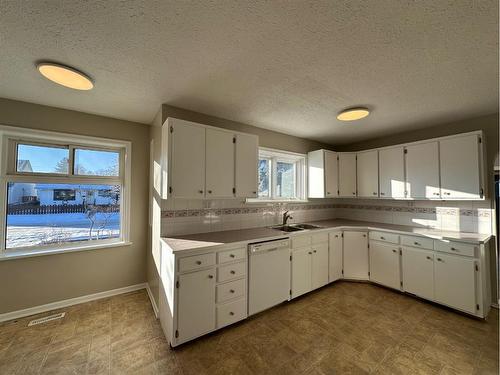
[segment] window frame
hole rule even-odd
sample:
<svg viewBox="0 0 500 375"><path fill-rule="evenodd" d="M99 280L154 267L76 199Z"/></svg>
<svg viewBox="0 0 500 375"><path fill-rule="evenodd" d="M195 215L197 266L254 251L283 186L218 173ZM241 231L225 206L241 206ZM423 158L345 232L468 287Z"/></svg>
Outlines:
<svg viewBox="0 0 500 375"><path fill-rule="evenodd" d="M247 202L251 203L260 202L296 202L307 201L307 183L306 185L307 177L307 155L303 154L285 151L262 147L259 147L258 160L265 159L270 160L270 167L269 196L247 199ZM276 196L277 180L277 163L280 162L291 163L295 165L295 198L284 198Z"/></svg>
<svg viewBox="0 0 500 375"><path fill-rule="evenodd" d="M66 133L26 129L0 125L0 197L4 197L3 202L0 206L0 260L10 258L76 251L106 247L112 247L130 244L130 230L131 142L105 138L75 135ZM120 236L117 238L97 240L78 241L67 243L10 248L6 249L7 219L7 188L9 182L14 182L78 184L94 184L98 185L107 184L120 186ZM17 156L18 144L68 148L68 174L17 172ZM119 176L113 176L75 175L73 170L74 152L76 148L103 151L110 151L119 152Z"/></svg>

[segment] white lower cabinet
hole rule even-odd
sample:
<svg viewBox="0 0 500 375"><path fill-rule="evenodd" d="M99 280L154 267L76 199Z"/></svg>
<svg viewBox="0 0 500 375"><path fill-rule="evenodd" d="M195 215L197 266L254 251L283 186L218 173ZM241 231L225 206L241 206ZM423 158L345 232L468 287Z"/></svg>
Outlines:
<svg viewBox="0 0 500 375"><path fill-rule="evenodd" d="M329 283L329 255L328 242L322 242L328 240L328 234L325 233L312 236L297 237L292 243L306 244L310 245L292 250L291 288L291 298L294 298L325 285Z"/></svg>
<svg viewBox="0 0 500 375"><path fill-rule="evenodd" d="M406 247L402 247L402 263L403 285L404 291L426 299L434 300L434 252L418 249L414 249Z"/></svg>
<svg viewBox="0 0 500 375"><path fill-rule="evenodd" d="M312 246L312 263L311 267L312 279L312 290L319 288L329 283L328 274L329 274L328 251L328 243L321 244Z"/></svg>
<svg viewBox="0 0 500 375"><path fill-rule="evenodd" d="M215 328L215 268L206 270L180 275L178 285L177 336L177 341L185 341L211 331Z"/></svg>
<svg viewBox="0 0 500 375"><path fill-rule="evenodd" d="M349 279L368 280L369 278L368 241L367 232L351 231L343 231L343 264L344 278Z"/></svg>
<svg viewBox="0 0 500 375"><path fill-rule="evenodd" d="M369 256L370 262L370 280L394 289L400 289L401 285L400 260L400 254L399 247L396 245L378 242L370 242Z"/></svg>
<svg viewBox="0 0 500 375"><path fill-rule="evenodd" d="M311 290L311 280L312 268L311 266L312 262L311 258L312 252L309 246L298 250L294 250L292 254L292 261L291 280L292 290L291 297L294 298L306 293Z"/></svg>
<svg viewBox="0 0 500 375"><path fill-rule="evenodd" d="M435 300L446 305L463 310L470 313L476 313L476 289L475 260L468 258L457 256L440 254L436 254L434 265L434 278Z"/></svg>
<svg viewBox="0 0 500 375"><path fill-rule="evenodd" d="M329 283L340 279L343 277L343 243L342 232L331 232L329 235Z"/></svg>

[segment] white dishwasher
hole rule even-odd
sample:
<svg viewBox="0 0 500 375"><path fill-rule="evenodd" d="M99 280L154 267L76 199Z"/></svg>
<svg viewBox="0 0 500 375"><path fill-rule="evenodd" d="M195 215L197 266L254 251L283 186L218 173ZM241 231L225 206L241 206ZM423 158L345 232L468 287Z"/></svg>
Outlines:
<svg viewBox="0 0 500 375"><path fill-rule="evenodd" d="M267 309L289 299L290 295L290 250L290 240L287 238L276 240L249 244L248 250L249 260L249 292L248 315L252 315Z"/></svg>

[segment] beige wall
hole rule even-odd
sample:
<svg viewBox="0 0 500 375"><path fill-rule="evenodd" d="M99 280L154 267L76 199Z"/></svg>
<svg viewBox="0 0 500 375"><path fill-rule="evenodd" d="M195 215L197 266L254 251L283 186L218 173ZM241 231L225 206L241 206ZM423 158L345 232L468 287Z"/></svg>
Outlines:
<svg viewBox="0 0 500 375"><path fill-rule="evenodd" d="M132 245L128 246L12 260L0 261L0 313L8 312L62 300L145 282L146 278L147 220L148 175L149 145L149 126L141 124L71 111L0 98L0 124L44 130L58 131L68 133L132 141L132 169L130 238Z"/></svg>
<svg viewBox="0 0 500 375"><path fill-rule="evenodd" d="M259 146L301 153L305 153L322 148L328 149L332 149L332 146L318 142L281 133L260 128L250 125L191 111L167 105L162 105L162 121L164 122L168 117L172 117L227 129L252 134L259 136Z"/></svg>

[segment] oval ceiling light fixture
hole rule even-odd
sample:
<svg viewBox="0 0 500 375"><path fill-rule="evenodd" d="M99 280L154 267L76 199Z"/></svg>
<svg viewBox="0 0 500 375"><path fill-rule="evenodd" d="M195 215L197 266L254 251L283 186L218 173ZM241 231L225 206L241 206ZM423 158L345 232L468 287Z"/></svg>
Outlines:
<svg viewBox="0 0 500 375"><path fill-rule="evenodd" d="M370 113L369 109L364 107L357 107L353 108L349 108L342 111L337 115L337 119L341 121L353 121L361 119L368 116Z"/></svg>
<svg viewBox="0 0 500 375"><path fill-rule="evenodd" d="M39 62L37 66L38 71L46 78L56 83L66 87L78 90L91 90L94 86L92 80L88 75L74 68L53 62Z"/></svg>

